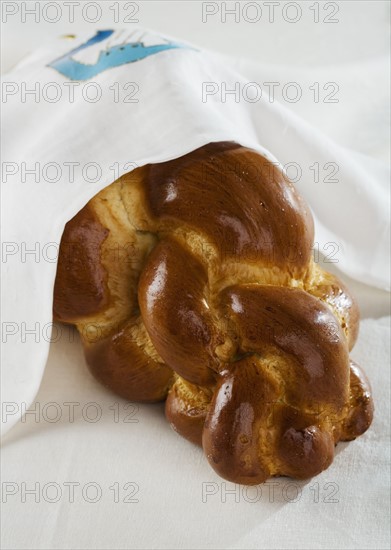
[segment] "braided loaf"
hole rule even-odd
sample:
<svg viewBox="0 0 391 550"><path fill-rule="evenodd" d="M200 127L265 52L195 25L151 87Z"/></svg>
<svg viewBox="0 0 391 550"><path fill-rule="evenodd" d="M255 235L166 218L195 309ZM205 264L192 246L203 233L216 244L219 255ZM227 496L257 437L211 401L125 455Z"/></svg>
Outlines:
<svg viewBox="0 0 391 550"><path fill-rule="evenodd" d="M60 249L54 295L54 319L76 325L81 335L87 362L96 379L125 399L152 402L166 399L166 415L176 431L194 443L202 445L212 467L225 479L244 484L257 484L276 474L305 479L326 469L333 459L334 447L339 440L351 440L364 432L372 421L373 407L369 385L361 369L348 358L358 332L358 308L345 287L336 277L323 271L312 259L313 223L309 209L280 169L254 151L232 143L210 144L173 161L137 168L98 193L65 227Z"/></svg>

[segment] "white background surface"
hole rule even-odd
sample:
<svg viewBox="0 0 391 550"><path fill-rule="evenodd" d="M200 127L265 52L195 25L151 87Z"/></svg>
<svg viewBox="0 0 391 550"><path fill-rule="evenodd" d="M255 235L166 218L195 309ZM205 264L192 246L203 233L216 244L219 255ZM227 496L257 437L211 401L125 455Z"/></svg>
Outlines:
<svg viewBox="0 0 391 550"><path fill-rule="evenodd" d="M239 487L235 495L222 496L225 488L234 489L231 484L224 485L210 469L200 450L181 440L169 429L162 414L163 406L139 406L135 413L136 423L126 422L126 404L99 387L84 368L78 340L71 344L64 340L54 345L40 392L35 400L39 403L38 422L31 416L11 431L5 442L2 480L16 483L17 495L10 496L4 509L3 548L275 548L387 548L389 543L386 532L388 479L386 473L388 450L384 446L386 426L381 416L376 419L376 429L351 445L341 445L334 465L318 479L299 484L303 495L297 503L287 503L282 492L288 480L279 480L275 502L270 502L268 490L257 503L249 504L255 492L249 490L247 500ZM139 24L238 58L247 58L268 67L267 78L283 82L296 81L305 89L314 82L337 82L340 89L338 104L328 104L305 101L290 105L292 109L342 144L370 157L388 162L388 122L389 78L387 73L389 2L338 2L338 24L315 24L309 6L314 2L301 2L302 16L297 23L289 24L281 15L283 1L276 9L275 23L269 23L266 9L258 23L250 24L242 18L236 23L228 16L226 23L221 22L221 12L202 23L202 2L140 2ZM25 24L18 15L11 17L2 30L2 71L6 71L44 40L63 34L124 26L123 21L113 25L112 2L100 2L104 16L98 23L90 24L78 17L71 25L65 12L59 23L34 22L29 15ZM387 369L387 321L365 321L355 355L371 376L378 412L387 407L388 394L381 368ZM357 296L364 317L380 318L389 313L389 294L344 278ZM81 495L81 488L91 481L102 489L102 498L93 504ZM50 503L42 494L45 483L58 483L63 494L57 503ZM97 423L87 421L84 406L90 402L97 403L104 413ZM124 503L122 499L132 491L122 489L126 482L135 482L139 488L135 503ZM57 424L46 419L56 411L42 408L51 401L61 405L62 418ZM28 495L23 503L23 482L30 488L38 482L40 502ZM338 484L338 503L325 502L333 486L324 489L326 483ZM75 488L75 501L70 503L66 483L73 481L81 484ZM113 490L108 489L116 483L121 484L120 502L115 503ZM204 483L218 492L203 502ZM69 418L67 402L77 403L73 423ZM320 503L314 502L314 489L314 483L320 483ZM116 404L120 407L118 423L114 416Z"/></svg>

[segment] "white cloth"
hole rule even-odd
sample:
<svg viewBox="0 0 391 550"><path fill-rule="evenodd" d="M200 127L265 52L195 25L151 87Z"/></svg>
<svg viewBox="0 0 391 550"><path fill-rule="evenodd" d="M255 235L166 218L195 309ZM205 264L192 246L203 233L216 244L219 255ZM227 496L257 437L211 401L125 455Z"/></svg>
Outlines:
<svg viewBox="0 0 391 550"><path fill-rule="evenodd" d="M390 339L389 318L362 321L360 337L351 357L364 367L371 381L376 409L373 424L368 432L353 442L338 444L333 464L317 478L298 483L287 478L275 478L274 503L270 484L248 489L221 480L209 466L202 451L177 435L166 422L162 405L140 405L126 409L126 402L107 392L94 380L84 365L79 338L72 343L69 329L63 328L64 337L52 346L41 389L34 400L35 416L30 414L7 434L2 463L3 497L7 501L2 505L3 547L9 549L74 549L164 549L309 549L369 549L380 550L389 548L389 423L390 396L389 345ZM114 500L116 482L120 486L119 503ZM74 483L74 502L70 502L70 483ZM26 490L37 488L38 496L26 494ZM301 495L297 502L289 502L301 489ZM122 502L126 496L139 502ZM88 502L100 496L96 503Z"/></svg>
<svg viewBox="0 0 391 550"><path fill-rule="evenodd" d="M389 280L387 255L389 234L389 222L387 206L387 184L376 171L367 170L344 150L281 104L269 101L264 93L258 102L233 100L220 94L222 88L239 90L241 97L248 80L223 64L218 58L191 47L172 49L101 72L92 79L78 83L73 103L69 98L70 80L49 64L86 43L95 35L91 33L71 42L60 39L35 52L4 79L8 85L4 108L3 134L6 138L3 169L3 326L4 357L2 387L2 399L7 405L7 414L3 416L2 429L18 420L23 403L30 403L38 390L49 349L49 337L52 308L52 292L56 266L53 257L65 224L91 197L121 174L138 165L175 158L209 141L232 140L253 148L285 165L292 161L305 172L299 187L308 200L315 215L317 248L331 254L331 261L338 259L340 268L352 277L385 288ZM130 32L117 31L102 41L74 53L73 59L87 67L97 62L114 48L124 47L141 39L146 47L168 42L159 37L137 30ZM316 184L308 175L315 162L320 167L331 164L338 169L337 184L322 179ZM38 86L38 103L30 93L25 99L20 91L24 86L29 90ZM91 103L82 97L95 98L91 85L101 93L100 101ZM96 164L101 174L96 183L85 183L96 176ZM130 95L138 103L123 102ZM25 172L36 167L38 176ZM120 94L115 102L114 82ZM71 175L70 162L73 166L75 176Z"/></svg>
<svg viewBox="0 0 391 550"><path fill-rule="evenodd" d="M237 488L240 497L228 494L222 503L224 489L233 489L215 476L201 452L172 432L164 419L162 405L125 409L126 403L103 390L87 373L78 340L67 342L73 331L62 326L58 341L50 346L49 364L44 372L49 351L52 293L56 264L49 243L59 243L64 224L98 191L132 166L174 158L209 141L234 140L278 159L283 164L294 162L302 166L304 177L295 184L308 201L315 215L316 237L320 251L330 242L338 244L338 267L353 278L383 288L388 285L387 260L387 169L381 162L351 152L337 145L298 115L317 125L316 113L304 102L291 107L267 100L265 89L259 103L223 101L219 92L202 102L202 82L213 82L231 89L239 82L240 91L250 81L266 82L275 79L273 68L229 60L197 50L177 49L157 54L142 61L110 69L92 78L102 89L102 99L94 104L80 99L71 104L67 100L66 78L45 65L76 45L59 39L34 53L3 79L7 83L26 84L55 82L61 86L64 98L59 103L21 101L20 92L8 97L3 107L3 161L16 164L17 172L3 180L3 263L3 315L2 428L14 425L31 402L38 417L29 415L6 436L2 471L8 494L4 520L3 547L15 548L389 548L386 527L388 477L384 474L388 461L386 414L388 410L387 321L364 321L353 357L364 366L372 382L377 413L372 429L354 443L339 445L334 465L315 480L299 484L303 494L297 503L286 503L295 491L286 479L276 479L275 502L270 502L266 486L258 503L249 503L255 491ZM320 166L333 161L339 166L338 184L314 183L310 168L317 161ZM81 167L91 162L99 163L103 173L97 183L88 183L81 177ZM63 172L58 183L48 183L42 173L49 162L59 163ZM41 182L21 181L22 162L29 170L38 161ZM123 97L132 91L122 89L127 82L138 83L137 103L123 103ZM83 497L82 488L90 481L103 496L96 503L86 501L94 497L93 485ZM38 482L40 503L23 493ZM350 123L363 112L357 101L350 111ZM76 162L75 181L69 184L68 162ZM121 101L114 103L111 86L118 81ZM71 503L67 482L79 482ZM57 486L44 487L46 483L58 483L61 495L57 503L48 501L56 497ZM343 129L341 112L328 123ZM115 483L120 483L120 503L114 502ZM147 43L162 42L160 38L144 34ZM380 72L375 68L368 81L380 80ZM102 418L95 423L87 421L102 410ZM38 325L38 338L25 332ZM84 43L93 33L78 37L76 44ZM131 493L139 502L122 502ZM96 58L80 55L79 59L93 63ZM334 486L325 483L338 484L338 495L331 496ZM37 248L38 263L35 256L24 252ZM350 143L341 129L341 143ZM324 115L318 123L327 131ZM110 168L117 162L118 174ZM22 513L25 528L19 528ZM320 503L315 502L318 487ZM338 503L324 501L337 498Z"/></svg>

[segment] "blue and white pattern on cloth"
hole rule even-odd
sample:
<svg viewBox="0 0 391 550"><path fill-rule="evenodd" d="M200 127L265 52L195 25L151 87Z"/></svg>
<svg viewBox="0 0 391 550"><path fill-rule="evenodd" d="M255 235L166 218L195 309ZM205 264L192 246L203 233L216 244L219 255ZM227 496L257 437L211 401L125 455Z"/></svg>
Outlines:
<svg viewBox="0 0 391 550"><path fill-rule="evenodd" d="M101 31L97 31L95 35L84 43L73 49L66 54L48 64L48 66L53 68L69 79L75 81L82 81L90 79L94 77L103 71L129 63L136 62L163 51L182 48L189 49L193 49L189 46L176 42L166 41L156 44L150 45L146 45L141 41L122 42L111 46L106 45L105 49L102 48L99 52L98 58L95 63L89 64L75 59L75 55L112 37L115 32L114 30L105 30Z"/></svg>

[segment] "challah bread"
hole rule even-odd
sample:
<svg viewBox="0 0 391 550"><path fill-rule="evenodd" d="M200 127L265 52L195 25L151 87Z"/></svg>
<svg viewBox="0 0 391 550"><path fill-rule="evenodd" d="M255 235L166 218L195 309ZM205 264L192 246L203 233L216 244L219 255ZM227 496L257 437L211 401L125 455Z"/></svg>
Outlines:
<svg viewBox="0 0 391 550"><path fill-rule="evenodd" d="M276 474L306 479L322 471L332 462L336 442L352 439L363 433L371 424L373 408L369 384L360 368L348 358L357 336L359 316L357 306L344 285L335 277L323 271L312 259L313 219L306 204L280 169L258 153L233 143L213 143L172 161L137 168L98 193L66 226L62 238L54 294L54 316L57 321L75 324L80 332L89 369L100 382L125 399L150 402L166 399L166 416L176 431L189 440L202 446L212 467L225 479L244 484L257 484Z"/></svg>

